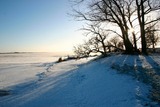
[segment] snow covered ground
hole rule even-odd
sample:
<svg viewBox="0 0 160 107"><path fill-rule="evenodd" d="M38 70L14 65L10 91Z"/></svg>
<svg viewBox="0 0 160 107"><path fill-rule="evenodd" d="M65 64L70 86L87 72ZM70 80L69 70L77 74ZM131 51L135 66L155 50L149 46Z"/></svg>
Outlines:
<svg viewBox="0 0 160 107"><path fill-rule="evenodd" d="M137 72L139 72L139 66L142 66L144 68L150 69L157 67L155 71L154 68L153 71L157 72L160 64L160 57L156 55L147 57L143 56L116 55L115 55L109 57L93 61L92 60L93 58L84 59L76 60L71 60L59 63L55 63L54 59L52 62L48 61L39 62L25 63L0 63L0 89L8 90L12 93L7 96L0 97L0 107L141 107L160 106L159 104L150 100L149 95L151 88L151 86L143 83L134 77L135 76L126 75L121 71L132 71L132 67L134 64L134 70L136 67ZM150 62L154 59L154 63Z"/></svg>
<svg viewBox="0 0 160 107"><path fill-rule="evenodd" d="M32 80L36 78L39 78L39 74L40 74L48 70L50 66L52 66L54 63L58 58L59 57L54 57L52 53L16 53L18 54L13 53L9 53L7 54L0 54L0 89L6 88L6 87L22 83L27 81Z"/></svg>

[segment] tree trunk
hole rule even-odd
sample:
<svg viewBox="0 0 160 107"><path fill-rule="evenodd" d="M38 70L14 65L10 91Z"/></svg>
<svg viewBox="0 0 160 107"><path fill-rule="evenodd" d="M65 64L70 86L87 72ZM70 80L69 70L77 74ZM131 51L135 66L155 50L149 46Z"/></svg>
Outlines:
<svg viewBox="0 0 160 107"><path fill-rule="evenodd" d="M134 46L134 51L138 52L137 51L137 42L136 38L135 31L132 31L133 38ZM133 27L133 25L129 17L129 22L131 26L132 29Z"/></svg>
<svg viewBox="0 0 160 107"><path fill-rule="evenodd" d="M125 52L127 54L133 54L133 46L131 42L130 43L129 39L125 40L124 39Z"/></svg>
<svg viewBox="0 0 160 107"><path fill-rule="evenodd" d="M141 40L142 48L142 52L143 54L147 54L147 52L146 41L145 34L144 25L142 24L141 28L142 26L141 31Z"/></svg>
<svg viewBox="0 0 160 107"><path fill-rule="evenodd" d="M134 51L138 52L137 51L137 44L136 37L134 33L132 33L133 37L134 45Z"/></svg>
<svg viewBox="0 0 160 107"><path fill-rule="evenodd" d="M152 47L154 54L155 52L155 44L153 42Z"/></svg>
<svg viewBox="0 0 160 107"><path fill-rule="evenodd" d="M123 36L123 40L125 48L125 53L128 54L133 54L133 46L128 37L128 32L126 32L121 26L121 31Z"/></svg>
<svg viewBox="0 0 160 107"><path fill-rule="evenodd" d="M141 40L142 48L142 52L143 54L147 54L146 40L145 33L145 18L144 14L145 16L144 9L144 5L143 0L141 0L141 15L142 13L141 17L142 21L141 26Z"/></svg>
<svg viewBox="0 0 160 107"><path fill-rule="evenodd" d="M106 47L104 43L102 44L103 46L104 54L106 55L107 54L106 49Z"/></svg>

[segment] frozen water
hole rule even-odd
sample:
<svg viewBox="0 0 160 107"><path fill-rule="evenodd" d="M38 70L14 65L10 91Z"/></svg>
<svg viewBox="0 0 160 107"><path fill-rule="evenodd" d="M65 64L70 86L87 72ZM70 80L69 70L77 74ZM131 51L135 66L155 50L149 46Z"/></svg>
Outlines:
<svg viewBox="0 0 160 107"><path fill-rule="evenodd" d="M38 74L40 74L49 70L50 66L52 66L54 62L58 59L58 57L54 57L53 53L10 53L6 54L0 54L0 89L3 89L16 84L22 83L26 81L33 80L36 78L42 77L38 76Z"/></svg>

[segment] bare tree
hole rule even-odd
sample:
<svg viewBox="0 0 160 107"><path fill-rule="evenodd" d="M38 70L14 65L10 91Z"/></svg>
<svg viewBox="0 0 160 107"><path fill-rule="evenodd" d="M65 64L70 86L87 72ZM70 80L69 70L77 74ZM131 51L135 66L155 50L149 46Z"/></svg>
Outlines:
<svg viewBox="0 0 160 107"><path fill-rule="evenodd" d="M101 53L104 55L106 55L107 51L106 50L106 46L105 42L108 35L109 35L105 30L100 27L100 25L95 24L97 25L89 25L89 23L87 28L83 28L83 31L84 29L87 33L87 37L88 35L92 36L90 40L88 41L90 41L90 45L94 45L94 47L95 49L93 50Z"/></svg>
<svg viewBox="0 0 160 107"><path fill-rule="evenodd" d="M158 41L159 43L160 37L156 31L158 30L156 30L154 25L149 25L146 29L146 37L147 47L148 49L151 45L154 53L155 51L155 45L157 45Z"/></svg>
<svg viewBox="0 0 160 107"><path fill-rule="evenodd" d="M119 37L115 36L116 37L113 37L107 42L111 45L109 46L113 48L113 51L125 51L123 49L123 45L124 45L122 41L121 41Z"/></svg>
<svg viewBox="0 0 160 107"><path fill-rule="evenodd" d="M88 57L92 51L92 50L90 46L91 46L89 42L83 42L85 43L80 45L74 46L74 50L73 48L75 54L79 57Z"/></svg>
<svg viewBox="0 0 160 107"><path fill-rule="evenodd" d="M138 24L138 29L140 33L141 42L142 48L142 53L147 54L146 45L147 45L146 40L146 32L145 30L147 25L152 23L152 24L156 23L160 20L160 16L158 15L152 20L148 20L148 16L149 16L154 13L159 12L160 12L160 1L158 0L79 0L81 1L76 3L80 4L86 2L87 2L87 6L90 7L86 9L81 11L77 9L77 11L75 8L74 12L77 14L75 15L79 20L83 20L95 23L102 23L107 25L109 23L115 25L117 25L121 32L121 34L118 34L115 30L111 28L108 29L111 31L117 34L123 39L123 42L125 47L126 53L132 53L137 50L137 40L135 31L132 32L133 39L133 43L130 41L129 36L130 36L129 31L130 29L134 29L134 21L136 24L138 20L139 26Z"/></svg>
<svg viewBox="0 0 160 107"><path fill-rule="evenodd" d="M124 47L123 41L119 41L117 45L117 48L122 51L124 51L123 47Z"/></svg>
<svg viewBox="0 0 160 107"><path fill-rule="evenodd" d="M128 32L129 28L127 24L127 19L126 15L127 13L126 5L127 0L95 0L89 3L91 4L87 5L90 7L88 11L86 12L82 12L78 10L73 10L78 14L74 15L82 20L85 20L91 22L103 23L105 22L114 24L118 26L121 31L121 37L123 38L124 46L125 44L126 53L133 53L133 46L128 36L129 36Z"/></svg>
<svg viewBox="0 0 160 107"><path fill-rule="evenodd" d="M134 28L133 23L135 20L135 18L132 19L132 18L134 15L137 9L133 8L134 6L134 0L128 0L128 2L126 2L126 7L127 11L126 16L128 18L128 22L130 26L130 29L129 30L131 31L133 38L134 49L136 52L137 48L137 41L135 32ZM137 19L137 18L136 17L136 19Z"/></svg>
<svg viewBox="0 0 160 107"><path fill-rule="evenodd" d="M158 0L136 0L137 12L138 19L140 28L141 38L142 49L142 53L147 54L147 48L146 37L145 37L146 35L145 28L147 24L155 23L156 22L160 20L160 17L156 17L155 19L148 21L147 21L146 17L153 12L159 11L160 9L160 1Z"/></svg>
<svg viewBox="0 0 160 107"><path fill-rule="evenodd" d="M73 50L75 54L79 57L83 56L84 54L83 46L81 45L77 45L79 46L74 46L74 49Z"/></svg>
<svg viewBox="0 0 160 107"><path fill-rule="evenodd" d="M118 43L119 43L119 39L116 35L114 38L113 36L110 40L111 44L116 47L117 47Z"/></svg>

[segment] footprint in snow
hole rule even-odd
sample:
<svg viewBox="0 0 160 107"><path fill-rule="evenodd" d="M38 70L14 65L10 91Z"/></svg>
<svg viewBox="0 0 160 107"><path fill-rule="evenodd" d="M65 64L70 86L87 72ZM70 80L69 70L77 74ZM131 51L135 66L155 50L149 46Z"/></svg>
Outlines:
<svg viewBox="0 0 160 107"><path fill-rule="evenodd" d="M39 81L43 80L46 76L46 74L47 73L43 72L36 75L37 77L38 75L38 81Z"/></svg>

